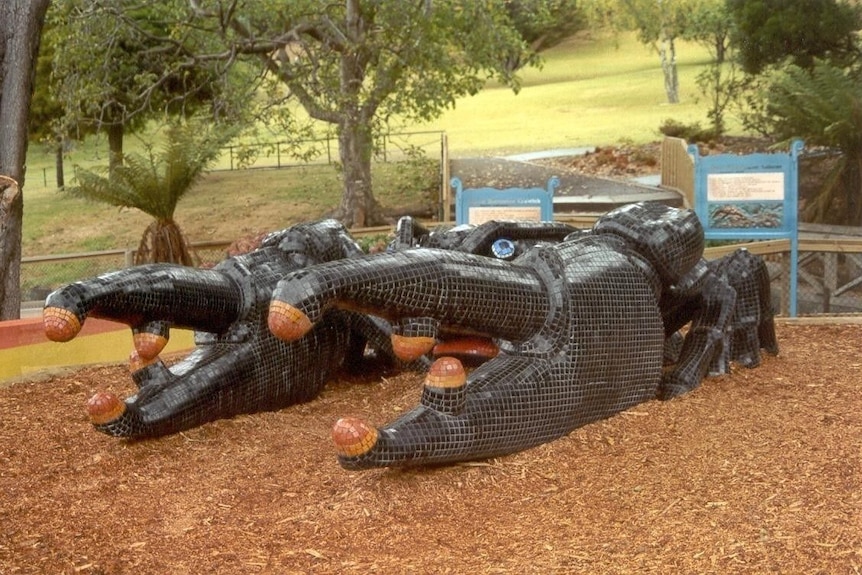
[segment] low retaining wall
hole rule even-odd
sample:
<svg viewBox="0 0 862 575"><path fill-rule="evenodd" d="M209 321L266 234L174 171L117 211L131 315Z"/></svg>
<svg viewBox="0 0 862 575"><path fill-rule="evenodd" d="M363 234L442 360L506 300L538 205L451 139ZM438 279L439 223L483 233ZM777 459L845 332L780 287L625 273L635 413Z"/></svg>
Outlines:
<svg viewBox="0 0 862 575"><path fill-rule="evenodd" d="M0 384L17 379L23 376L52 368L67 367L98 363L126 362L133 347L131 331L127 326L114 322L92 318L87 320L78 336L70 342L60 343L49 341L45 335L41 317L0 322ZM193 348L193 332L184 330L173 330L165 354Z"/></svg>

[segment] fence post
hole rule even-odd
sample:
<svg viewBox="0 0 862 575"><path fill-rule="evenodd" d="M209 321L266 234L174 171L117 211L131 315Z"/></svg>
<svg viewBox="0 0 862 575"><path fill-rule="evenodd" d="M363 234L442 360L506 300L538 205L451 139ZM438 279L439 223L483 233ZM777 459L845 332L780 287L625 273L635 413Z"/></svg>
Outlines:
<svg viewBox="0 0 862 575"><path fill-rule="evenodd" d="M680 138L666 137L662 140L661 151L661 186L675 189L682 194L686 207L694 207L695 171L695 166L690 149L685 140Z"/></svg>
<svg viewBox="0 0 862 575"><path fill-rule="evenodd" d="M441 193L442 213L437 215L445 222L451 221L450 173L448 142L448 137L446 132L441 132L441 164L442 172Z"/></svg>

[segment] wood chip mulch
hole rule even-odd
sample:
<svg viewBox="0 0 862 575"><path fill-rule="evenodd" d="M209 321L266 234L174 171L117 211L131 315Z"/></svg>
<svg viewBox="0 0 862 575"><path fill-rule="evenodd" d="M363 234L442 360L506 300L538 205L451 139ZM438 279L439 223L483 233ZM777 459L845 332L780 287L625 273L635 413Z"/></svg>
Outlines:
<svg viewBox="0 0 862 575"><path fill-rule="evenodd" d="M548 445L494 460L429 469L347 472L337 465L328 433L339 416L356 415L380 425L413 406L419 397L421 377L410 374L333 382L318 400L278 412L236 417L163 439L139 442L120 441L94 432L83 413L86 400L100 389L130 394L132 384L123 366L93 367L0 388L0 573L74 574L425 573L860 573L862 564L862 325L779 325L780 355L766 357L760 367L706 380L696 391L668 402L648 402L615 417L582 428Z"/></svg>

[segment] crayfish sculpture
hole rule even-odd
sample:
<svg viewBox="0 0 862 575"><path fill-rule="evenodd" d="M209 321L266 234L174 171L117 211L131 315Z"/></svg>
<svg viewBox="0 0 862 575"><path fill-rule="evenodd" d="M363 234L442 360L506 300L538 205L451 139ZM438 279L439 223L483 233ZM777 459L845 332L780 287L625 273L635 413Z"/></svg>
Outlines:
<svg viewBox="0 0 862 575"><path fill-rule="evenodd" d="M578 427L654 398L668 399L695 388L707 374L727 373L733 361L752 368L760 363L760 349L777 354L767 270L763 261L743 249L709 264L703 258L703 230L693 211L640 202L608 212L587 232L559 224L500 223L428 233L410 220L402 221L391 252L362 256L343 228L332 222L296 226L270 236L259 251L227 260L211 271L160 265L133 268L67 286L48 296L45 311L46 331L52 340L71 339L87 316L111 317L131 325L135 334L138 394L124 401L102 393L90 400L90 416L97 428L119 436L148 436L174 432L219 417L281 407L313 398L332 374L371 346L380 357L416 367L445 352L452 338L469 337L485 361L469 373L456 357L437 357L428 370L418 406L398 419L379 428L355 418L339 419L332 431L340 464L347 468L429 465L500 456L553 440ZM157 358L171 326L197 328L197 348L186 360L168 370Z"/></svg>

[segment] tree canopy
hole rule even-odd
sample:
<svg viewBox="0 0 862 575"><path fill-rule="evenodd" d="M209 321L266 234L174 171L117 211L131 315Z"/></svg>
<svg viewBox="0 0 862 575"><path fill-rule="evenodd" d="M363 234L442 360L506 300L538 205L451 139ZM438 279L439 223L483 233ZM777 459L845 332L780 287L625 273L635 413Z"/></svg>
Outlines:
<svg viewBox="0 0 862 575"><path fill-rule="evenodd" d="M312 120L332 126L339 135L340 162L344 180L344 195L334 215L349 225L366 225L379 222L382 218L372 192L370 167L376 131L392 121L430 120L455 103L456 98L478 92L490 77L516 89L518 84L511 61L534 63L536 59L510 17L505 0L413 0L405 2L381 2L373 0L344 0L338 3L315 0L221 0L205 3L166 2L161 25L150 10L144 23L134 11L124 10L120 0L107 0L98 6L112 6L114 18L153 41L159 29L164 31L156 43L183 57L171 73L203 68L222 73L230 69L254 70L264 89L244 98L249 105L262 104L270 110L277 106L289 125L297 125L285 104L297 103ZM148 76L151 86L164 81L165 74ZM246 86L257 89L258 84L249 81Z"/></svg>
<svg viewBox="0 0 862 575"><path fill-rule="evenodd" d="M779 63L789 58L796 65L803 68L811 68L816 58L839 59L858 51L857 33L862 25L862 5L836 0L727 0L727 5L734 22L733 43L737 46L740 62L745 72L753 74L759 73L768 65Z"/></svg>
<svg viewBox="0 0 862 575"><path fill-rule="evenodd" d="M167 115L190 115L202 106L215 106L224 80L205 66L188 66L188 59L171 39L173 23L182 18L186 12L181 2L136 3L120 0L97 2L90 0L54 0L47 25L46 38L53 54L50 62L52 83L39 86L39 92L51 91L50 97L36 99L58 100L64 112L62 122L73 138L95 130L104 130L108 135L112 167L122 160L123 135L143 129L152 118L162 119Z"/></svg>
<svg viewBox="0 0 862 575"><path fill-rule="evenodd" d="M580 0L510 0L505 6L514 26L528 46L530 51L526 55L528 60L524 60L524 54L516 50L506 64L507 69L514 71L533 62L535 55L555 46L588 26L588 21L582 9Z"/></svg>

